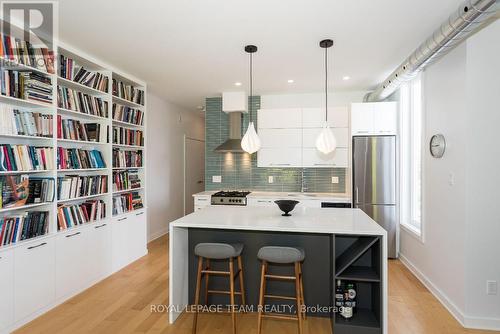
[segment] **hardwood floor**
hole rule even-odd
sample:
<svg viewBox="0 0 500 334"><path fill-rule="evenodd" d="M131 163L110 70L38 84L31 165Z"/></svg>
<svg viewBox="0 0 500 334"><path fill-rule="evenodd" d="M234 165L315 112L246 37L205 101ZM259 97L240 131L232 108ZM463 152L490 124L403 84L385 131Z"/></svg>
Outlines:
<svg viewBox="0 0 500 334"><path fill-rule="evenodd" d="M162 237L149 244L149 254L143 258L24 326L15 332L16 334L29 333L121 333L165 333L186 334L191 333L192 316L183 314L173 326L168 324L167 312L151 312L151 305L168 304L168 237ZM458 323L421 283L398 261L389 261L389 334L424 334L496 333L489 331L464 330ZM200 314L198 322L198 334L231 333L231 317L227 314L216 315ZM263 333L282 334L297 333L296 322L273 320L266 320L263 324ZM304 334L313 334L332 333L328 319L308 317L304 324ZM256 314L239 314L238 319L238 333L256 333L257 321Z"/></svg>

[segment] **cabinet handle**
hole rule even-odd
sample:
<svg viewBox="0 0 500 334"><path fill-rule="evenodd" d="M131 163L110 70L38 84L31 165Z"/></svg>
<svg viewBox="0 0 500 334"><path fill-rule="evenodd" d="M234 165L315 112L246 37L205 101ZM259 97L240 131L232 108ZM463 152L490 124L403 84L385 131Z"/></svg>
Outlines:
<svg viewBox="0 0 500 334"><path fill-rule="evenodd" d="M356 200L356 204L360 203L359 202L359 197L357 196L359 196L358 192L358 188L357 186L355 190L356 194L356 198L355 196Z"/></svg>
<svg viewBox="0 0 500 334"><path fill-rule="evenodd" d="M316 163L313 165L318 166L336 166L336 164L334 163L329 163L331 164L327 163Z"/></svg>
<svg viewBox="0 0 500 334"><path fill-rule="evenodd" d="M195 200L199 201L206 201L209 199L203 198L199 198Z"/></svg>
<svg viewBox="0 0 500 334"><path fill-rule="evenodd" d="M145 213L143 212L139 212L141 213L136 213L136 216L139 216Z"/></svg>
<svg viewBox="0 0 500 334"><path fill-rule="evenodd" d="M95 230L96 229L106 226L108 224L101 224L103 225L95 226Z"/></svg>
<svg viewBox="0 0 500 334"><path fill-rule="evenodd" d="M31 246L27 248L29 250L37 248L43 246L47 244L48 243L44 242L40 244L35 246Z"/></svg>
<svg viewBox="0 0 500 334"><path fill-rule="evenodd" d="M370 131L357 131L357 133L367 133Z"/></svg>
<svg viewBox="0 0 500 334"><path fill-rule="evenodd" d="M127 217L122 217L124 218L119 218L118 221L122 221L127 219Z"/></svg>
<svg viewBox="0 0 500 334"><path fill-rule="evenodd" d="M282 164L278 163L272 163L269 165L274 166L289 166L292 164L286 163L280 163Z"/></svg>
<svg viewBox="0 0 500 334"><path fill-rule="evenodd" d="M68 238L81 234L81 232L77 232L69 235L64 236L67 238Z"/></svg>
<svg viewBox="0 0 500 334"><path fill-rule="evenodd" d="M269 203L272 201L266 200L259 200L256 202L261 203Z"/></svg>

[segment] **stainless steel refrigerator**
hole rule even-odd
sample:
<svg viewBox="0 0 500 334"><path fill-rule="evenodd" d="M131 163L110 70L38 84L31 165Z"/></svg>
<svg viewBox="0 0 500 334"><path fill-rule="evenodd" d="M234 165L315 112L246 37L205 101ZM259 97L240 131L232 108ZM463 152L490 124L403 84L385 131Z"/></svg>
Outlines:
<svg viewBox="0 0 500 334"><path fill-rule="evenodd" d="M353 166L353 199L354 207L359 208L367 214L386 230L388 234L388 258L398 258L398 223L396 201L396 136L361 136L359 137L353 137Z"/></svg>

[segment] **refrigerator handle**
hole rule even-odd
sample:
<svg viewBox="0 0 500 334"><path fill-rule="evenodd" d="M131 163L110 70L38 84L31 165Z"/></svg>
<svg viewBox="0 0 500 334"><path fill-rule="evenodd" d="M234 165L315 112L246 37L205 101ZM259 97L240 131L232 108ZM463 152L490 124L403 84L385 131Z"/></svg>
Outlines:
<svg viewBox="0 0 500 334"><path fill-rule="evenodd" d="M359 202L359 196L358 187L356 187L355 190L355 204L358 204Z"/></svg>

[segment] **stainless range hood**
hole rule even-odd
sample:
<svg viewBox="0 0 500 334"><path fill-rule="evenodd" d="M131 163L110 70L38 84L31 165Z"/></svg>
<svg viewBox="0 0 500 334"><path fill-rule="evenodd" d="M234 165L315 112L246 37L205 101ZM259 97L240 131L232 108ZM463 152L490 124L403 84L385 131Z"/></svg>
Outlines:
<svg viewBox="0 0 500 334"><path fill-rule="evenodd" d="M242 112L228 112L229 122L229 139L217 147L215 148L214 152L225 153L225 152L240 153L245 153L241 146L242 130L241 126L242 120Z"/></svg>

